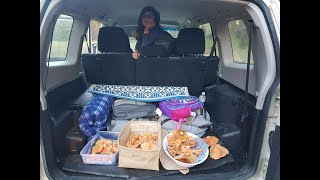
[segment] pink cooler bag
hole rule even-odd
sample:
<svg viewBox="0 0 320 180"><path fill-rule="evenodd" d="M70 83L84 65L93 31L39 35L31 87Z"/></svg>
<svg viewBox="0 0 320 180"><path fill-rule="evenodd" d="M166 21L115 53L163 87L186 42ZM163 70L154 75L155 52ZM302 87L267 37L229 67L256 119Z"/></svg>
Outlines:
<svg viewBox="0 0 320 180"><path fill-rule="evenodd" d="M168 100L161 101L159 105L160 110L162 111L164 115L168 116L170 119L179 121L179 123L177 129L180 129L182 122L186 121L186 118L190 116L192 111L202 108L204 105L197 97L191 96L192 97L184 98L175 98Z"/></svg>

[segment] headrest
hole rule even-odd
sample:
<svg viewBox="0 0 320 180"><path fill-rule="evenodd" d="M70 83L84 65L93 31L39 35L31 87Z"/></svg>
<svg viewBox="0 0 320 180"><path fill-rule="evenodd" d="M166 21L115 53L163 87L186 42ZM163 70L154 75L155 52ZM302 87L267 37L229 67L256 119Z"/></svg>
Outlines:
<svg viewBox="0 0 320 180"><path fill-rule="evenodd" d="M167 52L165 47L161 45L152 45L150 46L142 46L140 50L141 51L140 54L142 57L165 57L167 56Z"/></svg>
<svg viewBox="0 0 320 180"><path fill-rule="evenodd" d="M128 53L132 53L132 49L131 51L129 40L128 37L125 33L123 29L119 27L103 27L101 28L100 28L98 36L98 50L101 52L107 52Z"/></svg>
<svg viewBox="0 0 320 180"><path fill-rule="evenodd" d="M185 29L181 29L176 40L175 46L176 48L175 49L176 53L181 54L203 54L205 50L205 37L204 32L202 29L196 28L183 28Z"/></svg>

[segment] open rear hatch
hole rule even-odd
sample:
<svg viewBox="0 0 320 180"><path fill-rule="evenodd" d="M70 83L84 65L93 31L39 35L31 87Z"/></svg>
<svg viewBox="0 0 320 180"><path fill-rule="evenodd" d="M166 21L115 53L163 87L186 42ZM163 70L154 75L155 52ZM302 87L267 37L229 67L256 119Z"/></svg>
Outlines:
<svg viewBox="0 0 320 180"><path fill-rule="evenodd" d="M127 47L130 47L128 37L118 32L119 38L115 34L110 36L113 42L100 41L98 45L107 47L114 44L112 48L99 49L101 54L92 53L82 54L79 60L82 64L82 75L74 79L55 86L51 85L51 90L47 92L45 97L49 108L44 111L40 110L41 148L44 159L45 168L52 178L69 179L67 178L85 179L98 178L96 179L113 178L154 179L166 177L181 179L189 178L218 179L246 178L256 170L268 110L272 93L279 82L277 77L269 90L262 110L256 110L257 97L248 92L249 74L239 83L246 84L244 88L240 88L236 78L235 82L231 83L218 76L220 59L215 52L203 57L205 47L204 32L198 28L190 27L183 24L184 28L180 31L182 35L176 39L175 48L180 54L174 57L154 56L142 56L138 60L134 60ZM136 85L141 86L174 86L187 87L191 96L198 96L205 91L206 99L204 108L210 115L210 121L214 124L205 133L203 137L213 135L219 138L221 142L230 152L227 156L218 160L213 160L209 157L205 162L189 169L190 172L184 175L176 170L165 170L160 163L160 171L119 168L117 163L113 165L91 165L83 163L82 159L78 151L71 152L70 142L80 142L80 149L89 141L78 131L73 127L78 127L78 119L83 109L94 95L85 91L89 88L88 84ZM231 12L223 14L232 16L244 11L242 2L237 4L217 1L212 5L220 5L225 12ZM113 27L101 27L106 30L115 29L122 31L115 22ZM263 13L267 13L265 4L260 1L256 3L263 9ZM79 6L87 7L86 1L80 1ZM203 21L195 16L192 20L195 23ZM65 5L71 6L71 1L66 1ZM249 38L249 52L251 52L251 42ZM251 68L249 59L246 69ZM53 72L49 71L49 75L58 75ZM115 6L119 6L119 2L115 2ZM168 18L164 18L166 22L170 22ZM104 21L104 14L100 18ZM216 51L215 46L210 49ZM208 1L202 1L203 5ZM220 9L216 7L216 13ZM169 8L165 12L171 12ZM214 38L214 44L218 40ZM232 12L227 8L229 5ZM76 15L77 10L73 10ZM268 17L268 22L272 18ZM109 21L114 21L110 17Z"/></svg>

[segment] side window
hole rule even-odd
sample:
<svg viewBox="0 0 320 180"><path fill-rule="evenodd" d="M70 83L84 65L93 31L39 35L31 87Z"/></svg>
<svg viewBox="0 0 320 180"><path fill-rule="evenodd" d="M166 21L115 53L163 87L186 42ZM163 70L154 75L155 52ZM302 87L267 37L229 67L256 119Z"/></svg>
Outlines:
<svg viewBox="0 0 320 180"><path fill-rule="evenodd" d="M210 23L205 23L207 24L203 24L199 26L199 28L204 30L205 38L205 50L204 54L205 56L209 56L213 45L213 40L211 27Z"/></svg>
<svg viewBox="0 0 320 180"><path fill-rule="evenodd" d="M60 15L57 20L55 25L52 40L51 45L50 60L51 61L65 61L67 54L70 36L72 28L73 22L73 18L70 16L64 15Z"/></svg>
<svg viewBox="0 0 320 180"><path fill-rule="evenodd" d="M91 53L99 51L97 49L97 45L99 30L102 26L103 28L103 24L97 21L91 20L90 23L87 33L87 41L84 38L82 48L82 54L86 53L90 53L88 51L88 45L89 45L90 47L89 40L91 38L92 47L92 51ZM87 42L89 44L87 45ZM89 29L90 27L90 32ZM89 32L91 33L90 35Z"/></svg>
<svg viewBox="0 0 320 180"><path fill-rule="evenodd" d="M133 51L135 48L135 46L137 41L134 35L133 36L129 36L130 49L131 48Z"/></svg>
<svg viewBox="0 0 320 180"><path fill-rule="evenodd" d="M248 33L246 29L246 27L242 19L238 19L236 20L230 21L228 24L229 31L231 42L233 54L233 59L235 63L246 64L247 62L248 54L248 50L249 40ZM253 56L251 51L251 57L250 64L254 64Z"/></svg>
<svg viewBox="0 0 320 180"><path fill-rule="evenodd" d="M133 51L134 50L136 46L137 40L134 36L129 36L129 39L130 47Z"/></svg>
<svg viewBox="0 0 320 180"><path fill-rule="evenodd" d="M91 20L90 25L91 32L91 36L92 48L93 52L98 52L98 46L97 44L99 31L102 26L103 28L103 24L97 21Z"/></svg>

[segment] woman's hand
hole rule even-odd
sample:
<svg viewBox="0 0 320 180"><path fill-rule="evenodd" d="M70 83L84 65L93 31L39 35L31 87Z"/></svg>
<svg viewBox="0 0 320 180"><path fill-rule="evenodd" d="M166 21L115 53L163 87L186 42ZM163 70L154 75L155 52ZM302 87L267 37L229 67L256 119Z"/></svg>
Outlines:
<svg viewBox="0 0 320 180"><path fill-rule="evenodd" d="M138 51L136 50L135 50L132 55L133 58L137 60L138 59L140 55Z"/></svg>

